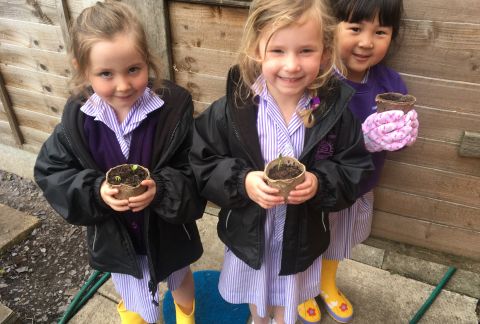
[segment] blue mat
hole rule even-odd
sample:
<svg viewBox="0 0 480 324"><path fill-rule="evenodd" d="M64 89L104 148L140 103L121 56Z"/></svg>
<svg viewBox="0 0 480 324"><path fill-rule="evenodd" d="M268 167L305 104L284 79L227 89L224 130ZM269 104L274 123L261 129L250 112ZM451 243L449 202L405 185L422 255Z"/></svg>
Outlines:
<svg viewBox="0 0 480 324"><path fill-rule="evenodd" d="M231 304L223 300L218 291L219 271L204 270L206 271L198 271L193 273L195 285L195 298L196 302L195 317L196 324L245 324L249 318L250 312L247 304ZM172 296L170 291L166 292L163 302L163 313L165 324L176 324L175 314L175 310Z"/></svg>

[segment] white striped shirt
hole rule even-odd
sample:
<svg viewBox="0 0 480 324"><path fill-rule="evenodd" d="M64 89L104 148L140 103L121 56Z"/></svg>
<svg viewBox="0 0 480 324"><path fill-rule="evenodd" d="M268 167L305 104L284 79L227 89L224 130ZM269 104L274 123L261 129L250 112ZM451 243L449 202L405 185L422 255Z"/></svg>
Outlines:
<svg viewBox="0 0 480 324"><path fill-rule="evenodd" d="M126 159L128 159L131 141L133 132L147 116L151 112L163 106L164 101L157 96L150 88L146 88L142 96L140 96L131 108L123 122L120 124L114 110L108 103L95 93L94 93L80 109L84 113L93 117L95 121L99 121L103 123L115 133L117 140Z"/></svg>

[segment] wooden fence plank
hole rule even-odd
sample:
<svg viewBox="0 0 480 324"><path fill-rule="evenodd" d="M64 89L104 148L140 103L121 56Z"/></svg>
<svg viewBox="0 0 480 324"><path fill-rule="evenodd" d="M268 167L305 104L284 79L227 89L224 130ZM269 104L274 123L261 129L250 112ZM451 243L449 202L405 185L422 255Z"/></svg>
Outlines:
<svg viewBox="0 0 480 324"><path fill-rule="evenodd" d="M476 260L480 260L480 247L479 232L437 224L420 220L382 212L375 212L372 227L372 236L383 238L440 251L457 255L462 255Z"/></svg>
<svg viewBox="0 0 480 324"><path fill-rule="evenodd" d="M2 44L0 47L0 63L41 72L56 74L60 76L69 77L71 76L71 70L66 53L61 53L30 48L6 44Z"/></svg>
<svg viewBox="0 0 480 324"><path fill-rule="evenodd" d="M428 77L476 83L480 83L480 24L466 24L432 21L407 20L405 23L405 36L402 42L400 50L395 54L389 62L394 68L400 72L424 76Z"/></svg>
<svg viewBox="0 0 480 324"><path fill-rule="evenodd" d="M14 87L30 91L34 91L39 93L38 95L44 94L54 96L68 98L70 94L68 87L69 78L59 76L54 74L37 72L31 70L2 65L0 63L0 67L4 73L5 84L10 87Z"/></svg>
<svg viewBox="0 0 480 324"><path fill-rule="evenodd" d="M12 132L9 124L7 119L6 118L5 114L0 114L0 143L11 146L16 147L18 145L12 135Z"/></svg>
<svg viewBox="0 0 480 324"><path fill-rule="evenodd" d="M181 2L197 4L219 5L226 6L245 8L248 8L250 5L252 0L247 0L243 1L237 0L176 0L177 2Z"/></svg>
<svg viewBox="0 0 480 324"><path fill-rule="evenodd" d="M59 118L61 117L66 100L65 98L61 97L50 96L45 94L41 95L40 93L21 89L13 87L7 87L11 99L13 104L14 109L20 108L33 111L41 114Z"/></svg>
<svg viewBox="0 0 480 324"><path fill-rule="evenodd" d="M2 44L4 43L9 44L58 52L66 52L66 47L63 41L61 30L59 26L48 25L0 18L0 39Z"/></svg>
<svg viewBox="0 0 480 324"><path fill-rule="evenodd" d="M18 126L18 122L17 117L13 109L13 105L9 94L6 88L4 79L1 72L0 74L0 99L2 103L3 109L7 117L11 130L13 136L17 145L22 145L24 141L22 134Z"/></svg>
<svg viewBox="0 0 480 324"><path fill-rule="evenodd" d="M54 1L46 1L44 0L40 1L12 0L2 0L0 3L0 17L30 22L49 24L58 24L58 20L56 14L56 10Z"/></svg>
<svg viewBox="0 0 480 324"><path fill-rule="evenodd" d="M387 160L380 181L380 185L387 188L423 196L435 199L444 200L477 208L480 208L480 178L466 175L423 167Z"/></svg>
<svg viewBox="0 0 480 324"><path fill-rule="evenodd" d="M480 23L480 8L478 0L463 0L459 1L441 0L434 1L428 0L404 0L404 8L406 13L406 17L410 19L442 21L456 22L461 23Z"/></svg>
<svg viewBox="0 0 480 324"><path fill-rule="evenodd" d="M193 99L194 107L194 117L196 117L206 109L211 104L202 102L194 100Z"/></svg>
<svg viewBox="0 0 480 324"><path fill-rule="evenodd" d="M199 47L234 52L238 51L238 46L243 30L243 26L248 10L242 9L225 7L187 4L176 2L172 2L169 7L171 26L172 42L172 46L182 45L188 47Z"/></svg>
<svg viewBox="0 0 480 324"><path fill-rule="evenodd" d="M20 108L16 108L15 110L20 126L32 128L39 131L46 133L51 133L56 125L60 122L60 118L55 117L46 115L32 111Z"/></svg>
<svg viewBox="0 0 480 324"><path fill-rule="evenodd" d="M190 91L193 99L201 102L210 103L219 98L225 94L225 87L226 77L217 77L193 73L183 72L177 72L175 75L176 82Z"/></svg>
<svg viewBox="0 0 480 324"><path fill-rule="evenodd" d="M418 112L420 124L419 131L419 136L430 139L455 143L456 144L460 144L464 131L475 131L479 129L480 125L480 114L467 114L440 110L428 107L417 105L415 109Z"/></svg>
<svg viewBox="0 0 480 324"><path fill-rule="evenodd" d="M452 203L448 201L425 197L379 186L375 190L375 201L374 206L376 210L389 213L396 214L411 218L415 218L436 223L480 232L480 208L465 206L466 205Z"/></svg>
<svg viewBox="0 0 480 324"><path fill-rule="evenodd" d="M41 131L34 128L24 126L20 126L21 130L24 135L26 144L30 147L29 151L38 151L41 146L50 135L50 133Z"/></svg>
<svg viewBox="0 0 480 324"><path fill-rule="evenodd" d="M235 63L236 59L237 53L204 48L181 46L173 46L173 55L176 72L184 72L197 73L226 78L229 68Z"/></svg>
<svg viewBox="0 0 480 324"><path fill-rule="evenodd" d="M458 154L459 147L457 144L421 138L417 138L416 143L412 146L399 151L386 153L389 160L411 164L425 167L429 167L441 170L480 177L480 163L478 159L463 157Z"/></svg>
<svg viewBox="0 0 480 324"><path fill-rule="evenodd" d="M480 84L461 82L457 82L449 80L422 77L422 76L407 74L402 74L402 77L406 83L410 93L417 97L417 105L427 106L455 112L480 114Z"/></svg>
<svg viewBox="0 0 480 324"><path fill-rule="evenodd" d="M70 43L70 34L69 30L71 25L71 21L70 14L68 8L67 0L56 0L56 4L58 20L58 25L59 23L62 33L63 37L63 41L67 49Z"/></svg>

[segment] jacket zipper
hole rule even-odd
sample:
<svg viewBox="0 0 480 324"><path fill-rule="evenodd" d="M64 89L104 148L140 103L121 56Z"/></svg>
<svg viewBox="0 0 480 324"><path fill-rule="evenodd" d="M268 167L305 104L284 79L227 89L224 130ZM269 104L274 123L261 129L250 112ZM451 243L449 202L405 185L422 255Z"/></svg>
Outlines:
<svg viewBox="0 0 480 324"><path fill-rule="evenodd" d="M324 212L322 209L322 222L324 229L325 232L327 232L327 231L324 221Z"/></svg>
<svg viewBox="0 0 480 324"><path fill-rule="evenodd" d="M95 246L97 235L97 227L98 226L94 225L94 237L92 247L92 251L95 251Z"/></svg>
<svg viewBox="0 0 480 324"><path fill-rule="evenodd" d="M228 226L229 220L232 210L229 210L229 213L228 211L225 224L225 228L228 229Z"/></svg>
<svg viewBox="0 0 480 324"><path fill-rule="evenodd" d="M186 224L182 224L183 228L187 235L189 240L191 240L191 237L185 225Z"/></svg>

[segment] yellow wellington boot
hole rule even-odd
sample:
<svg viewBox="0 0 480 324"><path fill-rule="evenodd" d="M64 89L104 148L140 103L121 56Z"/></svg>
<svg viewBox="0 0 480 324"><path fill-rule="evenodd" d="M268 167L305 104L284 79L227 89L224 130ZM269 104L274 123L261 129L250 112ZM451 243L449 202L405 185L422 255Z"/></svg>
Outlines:
<svg viewBox="0 0 480 324"><path fill-rule="evenodd" d="M187 315L181 309L176 302L174 302L176 314L176 323L179 324L195 324L195 301L193 301L193 307L191 313Z"/></svg>
<svg viewBox="0 0 480 324"><path fill-rule="evenodd" d="M338 289L336 285L336 277L339 260L330 260L322 259L321 282L321 291L320 295L325 304L327 311L332 318L338 322L343 323L349 322L353 316L353 308L350 302Z"/></svg>
<svg viewBox="0 0 480 324"><path fill-rule="evenodd" d="M147 324L139 314L131 311L129 311L126 309L122 300L117 306L117 310L120 316L122 324Z"/></svg>
<svg viewBox="0 0 480 324"><path fill-rule="evenodd" d="M316 299L310 299L297 306L297 308L298 314L303 324L305 324L320 323L321 319L321 315L319 307L315 300Z"/></svg>

